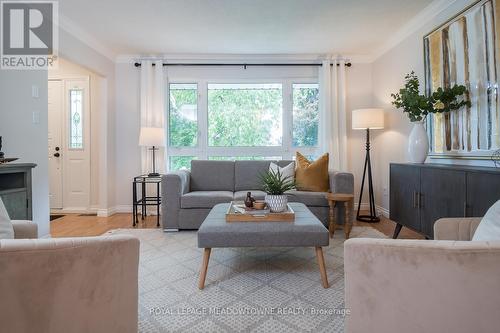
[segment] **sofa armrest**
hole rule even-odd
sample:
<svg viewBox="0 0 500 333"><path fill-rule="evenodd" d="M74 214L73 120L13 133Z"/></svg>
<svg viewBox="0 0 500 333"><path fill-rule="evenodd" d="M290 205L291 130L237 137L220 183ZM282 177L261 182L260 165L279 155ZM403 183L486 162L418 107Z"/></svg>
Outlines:
<svg viewBox="0 0 500 333"><path fill-rule="evenodd" d="M38 229L37 224L32 222L33 221L21 220L12 220L13 227L14 231L14 238L17 239L27 239L31 238L32 239L38 238Z"/></svg>
<svg viewBox="0 0 500 333"><path fill-rule="evenodd" d="M496 332L500 326L500 317L497 312L500 307L500 293L497 292L500 273L500 242L477 242L371 239L350 239L344 243L345 281L345 304L350 313L346 318L346 332Z"/></svg>
<svg viewBox="0 0 500 333"><path fill-rule="evenodd" d="M138 284L139 240L129 235L109 235L98 237L7 240L0 240L0 322L4 332L137 332L138 314Z"/></svg>
<svg viewBox="0 0 500 333"><path fill-rule="evenodd" d="M330 170L329 173L330 191L333 193L341 193L354 194L354 177L352 173L334 171Z"/></svg>
<svg viewBox="0 0 500 333"><path fill-rule="evenodd" d="M436 221L434 225L434 239L439 240L448 240L465 241L469 241L473 238L474 233L482 218L443 218Z"/></svg>
<svg viewBox="0 0 500 333"><path fill-rule="evenodd" d="M174 172L170 172L162 176L162 220L163 229L178 229L179 227L178 219L179 215L180 205L182 195L188 193L190 190L190 172L186 170L182 170Z"/></svg>

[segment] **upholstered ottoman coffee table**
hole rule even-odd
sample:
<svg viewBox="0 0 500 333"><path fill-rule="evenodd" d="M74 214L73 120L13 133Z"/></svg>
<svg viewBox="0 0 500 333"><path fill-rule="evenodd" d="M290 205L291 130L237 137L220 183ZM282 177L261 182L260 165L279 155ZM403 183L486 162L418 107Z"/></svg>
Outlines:
<svg viewBox="0 0 500 333"><path fill-rule="evenodd" d="M199 289L204 288L210 255L212 248L243 247L315 247L323 287L328 289L328 284L322 248L329 245L329 232L325 227L303 203L289 203L295 213L295 221L291 222L226 222L225 217L229 204L215 205L198 230L198 248L204 248L204 255L199 280Z"/></svg>

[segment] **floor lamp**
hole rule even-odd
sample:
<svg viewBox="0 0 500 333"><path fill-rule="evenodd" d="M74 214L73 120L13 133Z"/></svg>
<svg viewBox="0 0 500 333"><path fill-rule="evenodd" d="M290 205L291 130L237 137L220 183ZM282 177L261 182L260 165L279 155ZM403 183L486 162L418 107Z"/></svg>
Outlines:
<svg viewBox="0 0 500 333"><path fill-rule="evenodd" d="M139 146L152 147L148 149L152 150L152 172L147 175L150 177L157 177L161 175L156 172L156 168L155 151L159 149L157 148L165 146L165 137L163 128L151 127L142 127L140 131Z"/></svg>
<svg viewBox="0 0 500 333"><path fill-rule="evenodd" d="M360 109L352 111L352 129L359 130L366 130L366 154L363 175L356 219L359 221L371 223L378 222L381 220L377 215L375 207L375 203L373 189L372 172L370 154L370 129L384 129L384 111L381 109L375 109ZM369 190L369 215L360 215L360 211L365 180L367 178Z"/></svg>

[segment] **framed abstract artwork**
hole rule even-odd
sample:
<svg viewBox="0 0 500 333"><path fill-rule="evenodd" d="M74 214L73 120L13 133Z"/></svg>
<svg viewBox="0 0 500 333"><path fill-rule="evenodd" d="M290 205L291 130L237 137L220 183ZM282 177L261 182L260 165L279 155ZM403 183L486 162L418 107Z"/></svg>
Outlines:
<svg viewBox="0 0 500 333"><path fill-rule="evenodd" d="M476 159L489 158L494 151L500 148L500 104L499 85L500 67L499 63L500 51L499 47L500 29L500 10L497 6L497 0L483 0L476 3L424 37L424 54L426 89L426 93L430 94L439 87L449 87L457 84L466 86L471 103L471 107L467 107L448 113L434 114L429 116L427 120L427 129L430 141L430 158L467 158Z"/></svg>

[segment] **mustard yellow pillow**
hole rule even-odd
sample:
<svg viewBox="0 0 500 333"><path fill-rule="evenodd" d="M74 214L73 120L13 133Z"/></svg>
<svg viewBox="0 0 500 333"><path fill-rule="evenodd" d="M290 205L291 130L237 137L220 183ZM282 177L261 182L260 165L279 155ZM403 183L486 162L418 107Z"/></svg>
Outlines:
<svg viewBox="0 0 500 333"><path fill-rule="evenodd" d="M327 192L329 191L329 174L328 172L329 156L327 152L317 160L312 162L298 152L296 152L296 162L297 166L295 174L296 186L297 190L302 191Z"/></svg>

